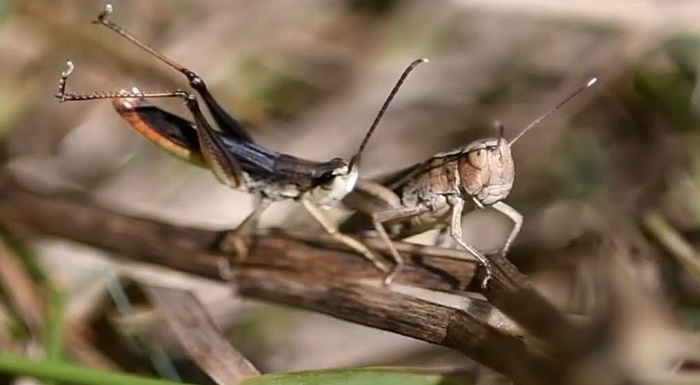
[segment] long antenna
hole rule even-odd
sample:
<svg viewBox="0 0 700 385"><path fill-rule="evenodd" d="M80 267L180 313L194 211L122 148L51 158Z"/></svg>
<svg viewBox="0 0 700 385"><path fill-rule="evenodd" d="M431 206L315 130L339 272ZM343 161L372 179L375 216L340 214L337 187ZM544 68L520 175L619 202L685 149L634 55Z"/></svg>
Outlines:
<svg viewBox="0 0 700 385"><path fill-rule="evenodd" d="M405 81L407 77L415 67L422 63L430 61L426 58L419 58L421 59L414 60L404 71L393 88L385 101L381 107L371 126L360 145L357 152L355 154L351 159L348 167L349 171L353 169L354 165L358 163L363 152L370 138L376 129L384 114L400 88Z"/></svg>
<svg viewBox="0 0 700 385"><path fill-rule="evenodd" d="M496 121L495 124L496 129L497 127L498 133L498 137L497 146L500 147L504 139L504 135L505 129L504 124L500 121Z"/></svg>
<svg viewBox="0 0 700 385"><path fill-rule="evenodd" d="M584 85L580 87L563 100L556 105L551 109L531 123L526 127L514 138L509 142L509 146L511 146L522 136L529 130L551 115L577 96L582 92L596 83L598 79L596 78L592 78Z"/></svg>

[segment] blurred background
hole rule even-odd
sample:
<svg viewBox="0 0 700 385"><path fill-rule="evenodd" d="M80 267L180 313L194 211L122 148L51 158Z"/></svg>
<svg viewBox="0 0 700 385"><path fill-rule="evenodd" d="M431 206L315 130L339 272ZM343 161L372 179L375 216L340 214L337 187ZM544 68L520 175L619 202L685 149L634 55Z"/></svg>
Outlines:
<svg viewBox="0 0 700 385"><path fill-rule="evenodd" d="M693 330L699 324L700 284L700 192L697 70L700 51L700 2L623 0L572 2L544 0L350 0L198 1L176 0L117 0L112 18L143 40L202 76L218 99L248 125L255 140L273 149L316 161L351 156L401 71L414 59L427 56L431 61L410 74L362 159L361 177L377 177L482 137L495 135L494 121L504 122L508 139L593 76L600 82L524 136L513 148L517 172L514 189L506 201L524 215L525 222L510 257L546 295L571 314L596 309L614 293L623 311L615 322L645 322L642 334L653 343L657 330ZM106 101L60 103L53 97L67 58L76 63L68 91L117 90L137 86L142 90L165 90L186 87L183 77L107 29L90 24L105 4L88 0L27 0L2 3L0 33L0 126L11 171L28 187L45 191L89 190L101 204L123 212L216 229L234 228L252 209L252 197L221 186L210 173L174 159L128 128ZM140 321L110 309L111 295L129 288L128 281L146 279L192 289L239 348L265 373L353 365L408 365L471 368L473 364L452 351L318 315L262 303L232 299L227 287L149 266L119 262L104 253L65 240L41 238L26 244L60 293L67 334L82 342L65 342L68 355L93 365L135 367L149 372L148 350L130 349L138 364L117 361L99 334L86 337L85 330L125 332ZM41 307L39 298L11 295L9 274L3 274L2 322L28 332L0 330L0 345L18 347L31 340L31 320L19 309ZM465 216L465 239L485 251L500 247L511 225L506 218L487 209ZM279 202L263 215L263 226L316 226L298 206ZM601 277L620 269L635 278L602 294ZM164 101L158 104L187 117L180 101ZM8 258L0 268L10 272Z"/></svg>

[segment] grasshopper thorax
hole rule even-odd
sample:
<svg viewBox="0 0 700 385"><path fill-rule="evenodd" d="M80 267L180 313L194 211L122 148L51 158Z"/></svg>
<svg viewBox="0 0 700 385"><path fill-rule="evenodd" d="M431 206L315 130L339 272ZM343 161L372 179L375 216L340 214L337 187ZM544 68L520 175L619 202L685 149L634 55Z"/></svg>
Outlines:
<svg viewBox="0 0 700 385"><path fill-rule="evenodd" d="M514 177L514 164L509 143L504 138L488 138L475 141L466 146L458 160L458 173L461 187L468 197L464 198L474 198L483 205L491 205L507 197L513 185Z"/></svg>

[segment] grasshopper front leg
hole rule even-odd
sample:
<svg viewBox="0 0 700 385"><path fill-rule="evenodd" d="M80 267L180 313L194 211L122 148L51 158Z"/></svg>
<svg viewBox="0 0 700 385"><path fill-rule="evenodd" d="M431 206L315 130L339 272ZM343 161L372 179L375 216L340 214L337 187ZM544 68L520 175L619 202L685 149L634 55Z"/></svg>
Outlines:
<svg viewBox="0 0 700 385"><path fill-rule="evenodd" d="M500 251L500 255L504 257L506 256L515 239L521 230L523 222L523 216L516 209L502 201L500 201L490 206L493 207L492 208L505 215L512 220L514 224L503 246ZM451 248L452 246L448 241L453 238L446 238L450 231L449 225L440 229L434 242L436 246ZM477 207L479 208L483 208L483 204Z"/></svg>
<svg viewBox="0 0 700 385"><path fill-rule="evenodd" d="M450 234L453 239L461 246L477 258L481 264L485 267L486 273L485 277L482 282L482 289L486 289L489 281L492 275L491 263L486 256L485 256L474 247L464 242L462 238L462 217L464 205L464 200L458 196L448 196L448 203L451 207Z"/></svg>
<svg viewBox="0 0 700 385"><path fill-rule="evenodd" d="M500 252L501 256L505 257L515 239L521 230L523 222L523 216L516 209L502 201L499 201L489 206L503 214L513 221L514 224ZM483 209L484 207L476 198L472 197L478 209Z"/></svg>
<svg viewBox="0 0 700 385"><path fill-rule="evenodd" d="M332 224L324 214L320 208L307 200L302 200L302 205L307 211L323 228L326 232L336 240L344 244L362 255L378 269L384 272L389 272L389 269L380 261L376 257L369 249L367 246L353 238L340 232L336 226Z"/></svg>
<svg viewBox="0 0 700 385"><path fill-rule="evenodd" d="M519 233L522 227L523 221L523 216L516 209L502 201L499 201L491 206L491 207L509 217L514 223L514 225L501 251L501 256L505 257L515 239Z"/></svg>

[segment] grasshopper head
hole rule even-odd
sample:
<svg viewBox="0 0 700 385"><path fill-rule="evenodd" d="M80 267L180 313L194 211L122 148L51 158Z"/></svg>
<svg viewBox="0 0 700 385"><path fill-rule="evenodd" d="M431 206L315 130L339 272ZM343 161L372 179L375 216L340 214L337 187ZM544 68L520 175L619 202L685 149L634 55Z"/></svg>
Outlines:
<svg viewBox="0 0 700 385"><path fill-rule="evenodd" d="M491 205L507 197L512 187L514 179L514 164L511 152L511 146L527 132L559 109L583 91L596 83L598 78L593 78L523 129L512 139L508 142L504 137L504 126L498 122L499 137L477 140L466 146L461 152L458 162L458 169L461 186L465 193L479 201L483 205Z"/></svg>
<svg viewBox="0 0 700 385"><path fill-rule="evenodd" d="M358 178L358 166L353 166L352 168L339 159L337 159L337 166L331 170L327 172L323 179L323 182L314 187L306 193L306 198L321 206L329 206L338 202L354 189L356 183Z"/></svg>
<svg viewBox="0 0 700 385"><path fill-rule="evenodd" d="M458 162L458 170L462 187L466 193L484 205L491 205L507 197L513 185L514 177L514 165L509 142L502 138L490 138L478 140L471 143L464 148Z"/></svg>

